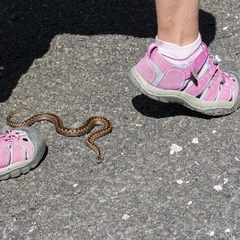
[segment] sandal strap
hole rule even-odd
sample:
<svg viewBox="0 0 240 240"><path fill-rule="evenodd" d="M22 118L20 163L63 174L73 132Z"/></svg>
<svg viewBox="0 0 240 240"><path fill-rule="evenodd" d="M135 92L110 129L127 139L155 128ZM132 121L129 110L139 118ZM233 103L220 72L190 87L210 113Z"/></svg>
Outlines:
<svg viewBox="0 0 240 240"><path fill-rule="evenodd" d="M197 84L189 84L184 91L203 100L208 101L225 100L229 101L236 98L239 91L239 87L236 80L234 75L226 73L220 70L219 66L215 62L215 61L214 57L209 54L208 62L209 66L208 70L206 71L202 77L197 80Z"/></svg>
<svg viewBox="0 0 240 240"><path fill-rule="evenodd" d="M26 133L21 131L11 131L9 130L7 134L1 135L0 136L0 154L1 158L0 159L0 168L2 168L15 163L25 160L31 159L34 155L34 147L30 140L29 139Z"/></svg>
<svg viewBox="0 0 240 240"><path fill-rule="evenodd" d="M197 84L192 84L194 83L189 84L187 88L186 86L185 92L189 93L191 95L195 96L199 96L203 94L204 90L211 86L213 87L211 89L219 90L220 80L219 81L220 74L218 66L214 65L213 61L209 61L209 67L208 69L202 77L197 80ZM212 83L214 84L211 84ZM210 88L209 89L210 91Z"/></svg>
<svg viewBox="0 0 240 240"><path fill-rule="evenodd" d="M185 74L185 79L187 79L193 76L197 79L198 78L197 74L201 69L205 63L207 59L209 54L207 50L207 47L205 43L202 43L202 46L203 50L190 65L185 68L182 69ZM148 57L152 59L158 66L161 70L162 72L166 72L173 67L170 63L166 61L162 55L157 52L158 47L156 44L152 43L149 47L147 53Z"/></svg>

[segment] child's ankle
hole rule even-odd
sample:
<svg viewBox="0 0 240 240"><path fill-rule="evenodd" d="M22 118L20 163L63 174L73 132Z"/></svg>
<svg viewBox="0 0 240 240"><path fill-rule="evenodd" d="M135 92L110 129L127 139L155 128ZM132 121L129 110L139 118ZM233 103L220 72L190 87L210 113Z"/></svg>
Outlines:
<svg viewBox="0 0 240 240"><path fill-rule="evenodd" d="M158 46L158 53L160 53L167 61L176 66L180 67L184 67L190 64L199 54L202 50L201 41L201 37L199 33L197 40L192 43L186 46L180 47L177 45L167 42L162 41L160 40L156 37L155 41Z"/></svg>

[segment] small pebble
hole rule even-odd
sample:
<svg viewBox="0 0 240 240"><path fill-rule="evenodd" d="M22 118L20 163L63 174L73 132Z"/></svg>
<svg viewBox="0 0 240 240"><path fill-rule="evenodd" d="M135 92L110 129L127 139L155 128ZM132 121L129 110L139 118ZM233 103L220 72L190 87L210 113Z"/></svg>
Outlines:
<svg viewBox="0 0 240 240"><path fill-rule="evenodd" d="M178 180L176 181L180 186L183 182L183 180Z"/></svg>
<svg viewBox="0 0 240 240"><path fill-rule="evenodd" d="M131 217L127 214L124 214L122 217L122 220L127 220Z"/></svg>
<svg viewBox="0 0 240 240"><path fill-rule="evenodd" d="M214 189L219 192L220 191L224 190L223 189L221 185L218 185L214 186Z"/></svg>
<svg viewBox="0 0 240 240"><path fill-rule="evenodd" d="M209 236L214 236L215 232L213 231L212 230L209 234Z"/></svg>
<svg viewBox="0 0 240 240"><path fill-rule="evenodd" d="M171 150L170 151L170 155L174 155L172 154L177 153L181 151L182 151L182 147L181 147L176 144L172 144L170 148Z"/></svg>
<svg viewBox="0 0 240 240"><path fill-rule="evenodd" d="M193 138L192 143L197 144L199 143L198 138Z"/></svg>
<svg viewBox="0 0 240 240"><path fill-rule="evenodd" d="M224 183L222 184L225 184L229 181L228 178L224 178L223 181L224 179Z"/></svg>

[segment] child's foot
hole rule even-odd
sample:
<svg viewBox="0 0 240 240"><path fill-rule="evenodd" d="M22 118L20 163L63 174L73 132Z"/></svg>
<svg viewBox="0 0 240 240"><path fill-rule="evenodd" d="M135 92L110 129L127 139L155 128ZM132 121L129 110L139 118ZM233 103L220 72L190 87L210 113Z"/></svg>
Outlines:
<svg viewBox="0 0 240 240"><path fill-rule="evenodd" d="M144 94L153 99L164 102L175 102L183 105L189 108L204 114L216 116L229 114L237 109L240 105L240 92L239 88L240 82L240 77L236 72L230 71L227 73L220 70L218 63L218 59L209 54L207 47L203 42L201 46L203 50L199 52L194 61L190 64L183 68L175 66L167 61L158 51L158 44L151 44L148 49L146 56L134 67L131 70L129 74L134 85Z"/></svg>
<svg viewBox="0 0 240 240"><path fill-rule="evenodd" d="M45 139L39 130L33 127L21 127L13 129L9 127L3 129L4 134L0 134L0 180L5 180L11 177L17 177L21 174L24 174L31 170L31 169L36 167L42 158L45 152L46 147L46 143Z"/></svg>

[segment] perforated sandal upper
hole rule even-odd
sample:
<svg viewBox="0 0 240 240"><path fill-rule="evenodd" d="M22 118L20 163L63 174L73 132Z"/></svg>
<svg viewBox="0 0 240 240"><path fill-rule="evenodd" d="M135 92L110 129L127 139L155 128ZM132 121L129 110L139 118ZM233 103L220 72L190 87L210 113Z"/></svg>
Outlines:
<svg viewBox="0 0 240 240"><path fill-rule="evenodd" d="M8 130L6 134L4 134L0 135L0 168L3 168L11 164L12 164L26 160L32 159L34 155L34 146L30 140L25 132L13 130L14 131Z"/></svg>
<svg viewBox="0 0 240 240"><path fill-rule="evenodd" d="M191 64L184 68L181 68L174 66L167 62L163 56L157 52L158 46L155 44L151 44L148 49L146 56L136 65L136 69L143 79L153 86L165 90L175 90L184 92L205 101L214 101L218 100L233 101L239 96L239 89L238 76L234 74L222 72L219 67L217 59L210 54L206 45L202 42L202 51Z"/></svg>

